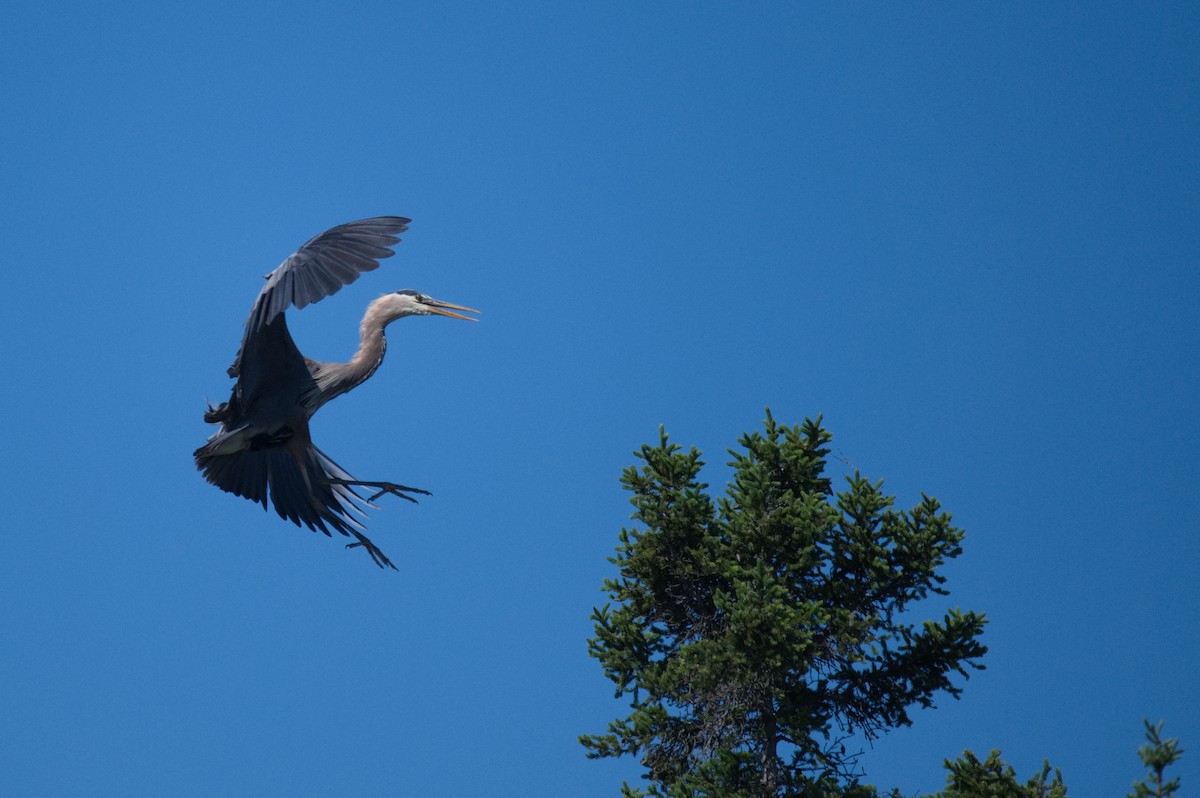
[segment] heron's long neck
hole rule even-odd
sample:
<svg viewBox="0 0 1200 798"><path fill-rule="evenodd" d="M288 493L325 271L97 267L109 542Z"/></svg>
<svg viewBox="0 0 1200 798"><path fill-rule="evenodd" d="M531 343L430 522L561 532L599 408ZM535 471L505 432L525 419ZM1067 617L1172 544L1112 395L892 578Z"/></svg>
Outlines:
<svg viewBox="0 0 1200 798"><path fill-rule="evenodd" d="M372 302L364 315L360 325L360 345L347 365L349 374L357 378L356 385L370 377L381 363L385 354L387 345L384 329L389 321L381 306Z"/></svg>
<svg viewBox="0 0 1200 798"><path fill-rule="evenodd" d="M322 405L334 398L349 391L373 375L382 361L386 350L385 325L391 321L382 307L373 302L368 308L360 325L360 343L357 350L347 363L322 363L310 364L310 368L315 368L313 375L318 385L318 392L309 406L310 416Z"/></svg>

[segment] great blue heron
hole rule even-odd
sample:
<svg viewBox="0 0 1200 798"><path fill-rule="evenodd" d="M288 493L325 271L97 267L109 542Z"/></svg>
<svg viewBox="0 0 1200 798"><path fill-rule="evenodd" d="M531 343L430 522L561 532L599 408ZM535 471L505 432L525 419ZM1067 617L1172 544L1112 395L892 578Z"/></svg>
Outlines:
<svg viewBox="0 0 1200 798"><path fill-rule="evenodd" d="M238 354L227 373L237 380L229 400L204 412L204 421L222 425L194 454L196 465L210 483L267 507L268 492L279 516L330 536L330 529L358 540L347 547L363 546L378 566L396 567L363 533L364 527L353 515L366 516L363 507L386 493L416 502L410 494L429 494L423 490L393 483L356 480L312 443L308 419L325 403L359 385L374 373L382 361L386 349L385 326L407 315L440 315L472 321L477 320L453 311L479 313L473 309L434 299L416 291L404 290L387 294L369 303L360 325L361 340L357 351L347 363L326 363L302 357L290 335L284 313L290 305L299 309L329 296L394 254L392 250L411 220L403 217L378 217L339 225L309 240L269 275L251 310ZM355 487L375 489L376 493L364 498Z"/></svg>

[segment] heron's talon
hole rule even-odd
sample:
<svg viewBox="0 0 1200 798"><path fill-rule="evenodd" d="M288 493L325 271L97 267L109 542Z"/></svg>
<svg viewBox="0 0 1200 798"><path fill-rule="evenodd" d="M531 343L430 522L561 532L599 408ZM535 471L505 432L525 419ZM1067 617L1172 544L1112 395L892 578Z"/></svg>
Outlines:
<svg viewBox="0 0 1200 798"><path fill-rule="evenodd" d="M418 503L416 498L406 494L413 493L424 495L432 495L429 491L422 489L389 482L375 481L345 480L331 479L329 484L336 484L346 486L371 487L379 490L364 501L370 503L385 494L394 495L414 503Z"/></svg>
<svg viewBox="0 0 1200 798"><path fill-rule="evenodd" d="M388 557L370 541L364 537L360 535L357 542L346 544L347 549L358 547L364 547L376 565L382 568L389 567L394 570L398 570Z"/></svg>

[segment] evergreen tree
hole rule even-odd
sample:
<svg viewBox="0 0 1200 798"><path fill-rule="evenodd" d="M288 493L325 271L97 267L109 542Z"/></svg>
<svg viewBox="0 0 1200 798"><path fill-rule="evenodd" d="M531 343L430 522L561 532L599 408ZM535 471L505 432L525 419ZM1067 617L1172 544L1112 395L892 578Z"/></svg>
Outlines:
<svg viewBox="0 0 1200 798"><path fill-rule="evenodd" d="M1138 748L1138 754L1149 771L1148 775L1141 781L1134 784L1134 791L1128 794L1128 798L1170 798L1178 790L1180 781L1178 777L1170 780L1164 780L1165 768L1179 760L1184 750L1179 747L1177 738L1162 740L1161 733L1163 722L1152 726L1148 720L1144 720L1147 743Z"/></svg>
<svg viewBox="0 0 1200 798"><path fill-rule="evenodd" d="M1019 782L1013 768L1002 760L998 750L993 750L986 760L982 762L968 749L958 760L945 762L945 766L949 772L946 789L933 798L1066 798L1067 792L1060 771L1054 770L1054 779L1050 779L1051 765L1045 761L1042 771L1023 784Z"/></svg>
<svg viewBox="0 0 1200 798"><path fill-rule="evenodd" d="M620 574L603 585L612 602L594 610L595 636L588 645L621 696L629 696L631 713L610 723L607 733L580 737L590 757L636 755L647 769L648 792L625 785L625 796L871 796L874 790L856 784L855 756L844 744L856 732L869 739L893 727L910 725L909 708L933 706L935 693L960 694L951 676L981 668L983 614L953 610L939 621L911 622L912 605L931 593L944 594L941 565L960 554L963 535L933 497L924 496L912 510L896 510L881 485L855 473L837 493L825 473L831 437L818 420L791 427L778 425L768 411L764 430L743 436L730 464L736 470L724 496L715 501L698 478L703 463L696 448L685 452L660 430L659 444L640 447L640 465L626 468L621 483L631 492L636 526L621 531L614 561Z"/></svg>
<svg viewBox="0 0 1200 798"><path fill-rule="evenodd" d="M946 789L932 798L1066 798L1067 792L1060 771L1054 770L1054 778L1050 779L1051 766L1047 761L1040 772L1023 784L1017 780L1014 769L1000 758L1000 752L994 750L983 763L968 749L958 760L945 762L945 766L949 772ZM1180 759L1183 752L1175 738L1165 740L1161 738L1162 723L1154 725L1144 720L1147 743L1138 748L1138 755L1150 771L1142 781L1134 783L1134 790L1126 798L1172 798L1180 787L1180 778L1165 780L1164 769Z"/></svg>

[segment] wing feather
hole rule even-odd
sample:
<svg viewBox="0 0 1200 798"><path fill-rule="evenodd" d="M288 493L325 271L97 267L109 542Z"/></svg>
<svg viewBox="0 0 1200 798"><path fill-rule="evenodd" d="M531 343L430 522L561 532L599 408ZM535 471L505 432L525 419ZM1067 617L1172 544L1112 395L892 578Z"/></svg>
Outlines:
<svg viewBox="0 0 1200 798"><path fill-rule="evenodd" d="M240 371L242 355L250 339L290 307L302 308L337 292L342 286L351 284L364 272L378 269L380 260L393 256L392 247L400 241L399 234L407 230L410 218L385 216L355 221L334 227L309 240L268 275L265 284L256 299L246 323L241 347L228 374L236 377Z"/></svg>

